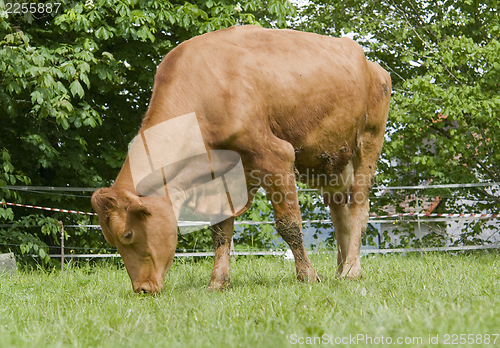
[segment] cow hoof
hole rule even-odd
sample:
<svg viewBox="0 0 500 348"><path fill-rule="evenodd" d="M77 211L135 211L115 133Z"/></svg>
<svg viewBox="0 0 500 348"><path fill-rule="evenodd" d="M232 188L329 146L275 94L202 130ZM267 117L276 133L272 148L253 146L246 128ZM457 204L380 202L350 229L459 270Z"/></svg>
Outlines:
<svg viewBox="0 0 500 348"><path fill-rule="evenodd" d="M221 292L232 289L230 282L229 276L225 275L225 276L214 278L216 279L211 279L210 283L207 289L209 291L221 291Z"/></svg>
<svg viewBox="0 0 500 348"><path fill-rule="evenodd" d="M361 280L362 279L362 275L361 274L357 275L349 275L348 273L348 275L340 277L341 278L347 280L351 280L353 281L357 280Z"/></svg>
<svg viewBox="0 0 500 348"><path fill-rule="evenodd" d="M338 266L337 273L337 277L341 279L358 280L362 278L361 269L359 261L355 261L353 262L345 263Z"/></svg>
<svg viewBox="0 0 500 348"><path fill-rule="evenodd" d="M319 275L314 271L312 271L307 274L303 273L299 273L297 276L298 281L306 283L323 282L324 278L323 276Z"/></svg>
<svg viewBox="0 0 500 348"><path fill-rule="evenodd" d="M341 273L339 272L337 273L337 277L341 279L354 280L360 280L362 277L362 275L360 271L357 271L349 270Z"/></svg>
<svg viewBox="0 0 500 348"><path fill-rule="evenodd" d="M210 284L207 289L207 291L211 292L216 291L222 292L233 289L231 288L233 287L229 284Z"/></svg>

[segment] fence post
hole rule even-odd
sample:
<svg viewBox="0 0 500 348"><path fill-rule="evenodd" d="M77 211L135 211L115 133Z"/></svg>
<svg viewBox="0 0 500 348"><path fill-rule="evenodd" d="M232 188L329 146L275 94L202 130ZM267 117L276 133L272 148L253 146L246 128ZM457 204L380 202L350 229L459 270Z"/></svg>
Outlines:
<svg viewBox="0 0 500 348"><path fill-rule="evenodd" d="M231 238L230 253L231 257L231 261L235 261L235 255L234 242L233 238Z"/></svg>
<svg viewBox="0 0 500 348"><path fill-rule="evenodd" d="M418 236L420 244L419 248L423 248L422 242L421 223L420 217L421 211L419 198L418 194L418 190L415 195L417 203L417 214L418 232Z"/></svg>
<svg viewBox="0 0 500 348"><path fill-rule="evenodd" d="M58 221L58 224L60 228L61 234L61 272L65 271L64 270L64 261L65 257L64 252L64 241L65 237L64 228L62 221Z"/></svg>

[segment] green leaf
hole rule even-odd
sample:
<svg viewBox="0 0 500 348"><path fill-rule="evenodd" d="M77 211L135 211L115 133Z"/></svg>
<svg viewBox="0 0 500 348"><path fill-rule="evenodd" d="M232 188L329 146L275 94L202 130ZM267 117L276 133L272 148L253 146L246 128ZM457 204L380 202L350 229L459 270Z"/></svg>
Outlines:
<svg viewBox="0 0 500 348"><path fill-rule="evenodd" d="M86 73L81 73L79 77L80 77L81 81L83 81L89 89L90 87L90 82Z"/></svg>
<svg viewBox="0 0 500 348"><path fill-rule="evenodd" d="M63 64L62 63L61 69L62 67L62 71L68 76L66 77L74 77L76 74L76 70L74 66L71 62L67 62Z"/></svg>
<svg viewBox="0 0 500 348"><path fill-rule="evenodd" d="M43 102L43 97L41 93L37 90L36 90L31 93L31 99L32 103L42 104Z"/></svg>
<svg viewBox="0 0 500 348"><path fill-rule="evenodd" d="M45 74L43 78L43 86L49 89L52 88L55 83L55 82L52 76L48 74Z"/></svg>
<svg viewBox="0 0 500 348"><path fill-rule="evenodd" d="M73 96L76 97L77 95L81 98L85 97L84 96L84 91L79 81L78 80L74 80L70 85L70 90Z"/></svg>
<svg viewBox="0 0 500 348"><path fill-rule="evenodd" d="M96 37L101 39L106 40L113 36L112 32L108 31L105 27L100 27L95 33Z"/></svg>
<svg viewBox="0 0 500 348"><path fill-rule="evenodd" d="M13 93L19 94L21 92L21 88L19 84L16 81L12 80L7 84L7 91L11 92L9 93L15 92Z"/></svg>

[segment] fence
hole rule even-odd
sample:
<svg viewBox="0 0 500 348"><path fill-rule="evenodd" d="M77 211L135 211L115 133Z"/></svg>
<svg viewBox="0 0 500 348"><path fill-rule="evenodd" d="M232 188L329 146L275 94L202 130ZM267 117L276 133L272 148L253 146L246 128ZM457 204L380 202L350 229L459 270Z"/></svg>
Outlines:
<svg viewBox="0 0 500 348"><path fill-rule="evenodd" d="M454 220L496 219L500 218L500 214L478 214L474 213L468 214L444 214L432 213L430 214L418 212L419 213L400 213L372 216L371 215L368 222L375 223L402 222L403 217L405 222L417 222L420 229L420 222L446 222ZM448 247L416 248L367 249L361 250L362 254L379 254L396 253L442 251L457 251L500 248L500 243L485 245ZM418 190L452 188L467 188L500 186L500 183L493 183L452 184L442 185L395 186L384 186L374 187L373 190L385 191L388 190ZM6 186L5 189L32 192L91 192L97 190L94 188L49 187L35 186ZM60 254L49 254L50 257L59 258L64 261L65 258L109 258L120 257L119 254L65 254L65 249L76 249L69 247L65 247L62 241ZM236 256L261 255L280 256L291 257L290 250L258 250L254 251L233 251L231 254ZM95 213L28 205L6 202L0 202L0 204L50 211L54 211L75 214L95 215ZM176 253L176 257L201 257L214 256L213 252L202 251L200 252L190 252ZM251 225L274 224L274 221L235 221L235 225ZM60 224L61 234L61 239L64 232L65 227L71 228L78 227L94 228L99 229L99 225L64 225ZM324 220L305 220L302 224L311 223L331 223L330 219ZM193 226L201 222L184 222L184 226ZM299 192L314 192L314 189L298 189ZM11 225L0 225L0 227L7 227Z"/></svg>

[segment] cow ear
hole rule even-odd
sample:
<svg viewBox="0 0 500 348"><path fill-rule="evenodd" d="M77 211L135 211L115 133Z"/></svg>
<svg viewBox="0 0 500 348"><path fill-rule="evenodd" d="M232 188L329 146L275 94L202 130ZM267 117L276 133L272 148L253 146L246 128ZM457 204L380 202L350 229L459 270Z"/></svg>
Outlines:
<svg viewBox="0 0 500 348"><path fill-rule="evenodd" d="M116 191L110 188L100 188L92 194L91 203L93 208L97 213L99 217L103 222L107 222L109 220L109 216L110 212L114 210L118 205L118 197Z"/></svg>
<svg viewBox="0 0 500 348"><path fill-rule="evenodd" d="M141 218L146 218L151 215L151 213L146 205L142 202L140 197L127 191L125 194L126 198L128 204L126 209L127 213L133 214Z"/></svg>

